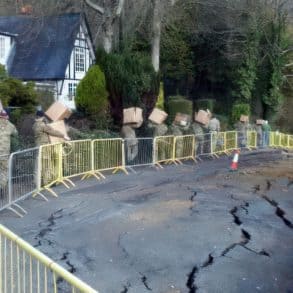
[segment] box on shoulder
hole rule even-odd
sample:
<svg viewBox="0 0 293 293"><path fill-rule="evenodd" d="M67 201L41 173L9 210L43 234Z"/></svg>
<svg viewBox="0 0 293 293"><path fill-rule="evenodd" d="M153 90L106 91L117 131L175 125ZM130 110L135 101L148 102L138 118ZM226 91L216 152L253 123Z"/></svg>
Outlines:
<svg viewBox="0 0 293 293"><path fill-rule="evenodd" d="M260 119L257 119L256 122L257 125L263 125L264 124L264 120Z"/></svg>
<svg viewBox="0 0 293 293"><path fill-rule="evenodd" d="M201 110L199 110L196 114L195 112L195 117L194 119L195 121L200 123L204 125L208 125L208 124L210 120L211 115L207 111Z"/></svg>
<svg viewBox="0 0 293 293"><path fill-rule="evenodd" d="M249 122L249 116L247 115L241 115L240 117L240 121L243 122Z"/></svg>
<svg viewBox="0 0 293 293"><path fill-rule="evenodd" d="M168 115L166 112L157 108L154 108L148 119L152 122L156 124L161 124L167 119Z"/></svg>
<svg viewBox="0 0 293 293"><path fill-rule="evenodd" d="M124 109L123 110L123 124L130 124L135 128L139 128L142 124L143 122L142 109L138 107L132 107Z"/></svg>
<svg viewBox="0 0 293 293"><path fill-rule="evenodd" d="M63 120L70 117L72 113L70 109L60 102L57 101L51 105L45 113L45 115L53 121L56 121Z"/></svg>
<svg viewBox="0 0 293 293"><path fill-rule="evenodd" d="M174 124L177 124L181 126L186 126L191 120L191 119L190 115L181 113L179 112L177 112L175 118L174 122L176 123Z"/></svg>
<svg viewBox="0 0 293 293"><path fill-rule="evenodd" d="M60 132L65 136L67 136L67 132L66 127L64 121L65 120L60 120L53 122L48 125L55 130L59 131ZM63 138L49 135L50 143L58 143L63 142L66 140Z"/></svg>

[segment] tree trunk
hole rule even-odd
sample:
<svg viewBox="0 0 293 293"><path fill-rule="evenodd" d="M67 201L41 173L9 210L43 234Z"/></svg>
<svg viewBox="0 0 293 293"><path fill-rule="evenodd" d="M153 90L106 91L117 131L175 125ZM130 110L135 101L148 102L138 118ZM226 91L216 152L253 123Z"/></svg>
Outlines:
<svg viewBox="0 0 293 293"><path fill-rule="evenodd" d="M152 49L152 64L156 73L157 72L159 71L160 59L160 48L161 30L161 26L160 7L160 1L158 0L154 0L154 5L153 24L153 30Z"/></svg>

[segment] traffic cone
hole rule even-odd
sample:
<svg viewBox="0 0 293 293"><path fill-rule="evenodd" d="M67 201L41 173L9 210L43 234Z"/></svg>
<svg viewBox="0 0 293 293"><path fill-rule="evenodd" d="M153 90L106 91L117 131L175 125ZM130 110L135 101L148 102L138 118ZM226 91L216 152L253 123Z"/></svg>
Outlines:
<svg viewBox="0 0 293 293"><path fill-rule="evenodd" d="M235 150L232 162L230 167L230 171L237 171L238 169L238 162L240 151L241 150Z"/></svg>

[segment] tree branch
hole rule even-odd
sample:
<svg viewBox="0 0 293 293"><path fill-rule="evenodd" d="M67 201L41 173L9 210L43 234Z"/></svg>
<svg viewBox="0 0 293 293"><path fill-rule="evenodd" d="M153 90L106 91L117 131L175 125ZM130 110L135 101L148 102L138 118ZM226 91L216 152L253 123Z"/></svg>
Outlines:
<svg viewBox="0 0 293 293"><path fill-rule="evenodd" d="M86 4L101 14L104 14L105 11L104 8L94 3L90 0L84 0Z"/></svg>
<svg viewBox="0 0 293 293"><path fill-rule="evenodd" d="M124 4L125 0L119 0L119 1L116 12L116 16L118 16L119 17L122 11Z"/></svg>
<svg viewBox="0 0 293 293"><path fill-rule="evenodd" d="M293 66L293 62L291 63L286 64L283 66L288 67Z"/></svg>

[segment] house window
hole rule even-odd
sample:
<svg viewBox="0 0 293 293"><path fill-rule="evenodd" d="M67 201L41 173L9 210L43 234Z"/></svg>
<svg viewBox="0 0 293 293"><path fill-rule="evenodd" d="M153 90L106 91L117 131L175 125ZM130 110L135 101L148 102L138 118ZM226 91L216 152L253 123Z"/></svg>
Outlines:
<svg viewBox="0 0 293 293"><path fill-rule="evenodd" d="M5 38L1 36L0 37L0 58L3 58L5 55Z"/></svg>
<svg viewBox="0 0 293 293"><path fill-rule="evenodd" d="M75 48L75 71L78 72L84 72L85 70L85 53L84 48Z"/></svg>
<svg viewBox="0 0 293 293"><path fill-rule="evenodd" d="M76 93L76 89L77 85L76 83L69 83L68 86L68 100L71 101L75 98Z"/></svg>

